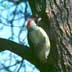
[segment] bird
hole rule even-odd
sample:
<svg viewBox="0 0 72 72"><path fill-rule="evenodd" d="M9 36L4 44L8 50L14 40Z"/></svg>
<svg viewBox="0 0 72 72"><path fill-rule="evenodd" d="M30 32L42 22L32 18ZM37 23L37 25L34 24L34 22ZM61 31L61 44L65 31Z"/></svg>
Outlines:
<svg viewBox="0 0 72 72"><path fill-rule="evenodd" d="M35 19L31 18L29 19L28 20L27 26L28 34L27 35L28 43L31 49L32 53L34 56L34 57L38 59L40 63L44 63L43 64L47 62L48 57L50 53L50 44L51 46L49 36L47 34L44 29L37 25L34 20Z"/></svg>

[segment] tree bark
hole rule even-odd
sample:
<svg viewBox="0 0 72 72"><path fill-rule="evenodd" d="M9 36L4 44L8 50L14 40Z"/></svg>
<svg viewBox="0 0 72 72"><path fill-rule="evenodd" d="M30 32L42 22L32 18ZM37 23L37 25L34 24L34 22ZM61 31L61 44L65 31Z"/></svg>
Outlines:
<svg viewBox="0 0 72 72"><path fill-rule="evenodd" d="M39 10L35 8L37 4L33 2L36 0L29 0L29 2L33 12L33 15L37 15L36 14L43 19L39 22L38 21L38 25L42 27L46 31L49 36L51 44L51 50L48 58L48 62L45 64L38 63L40 62L37 59L32 56L32 53L29 47L28 49L27 47L16 43L9 40L3 39L0 38L0 51L6 50L6 49L11 51L17 54L23 58L26 59L36 66L41 72L72 72L72 24L71 20L72 22L71 18L72 8L71 9L72 3L71 5L72 1L70 0L59 0L59 3L58 0L52 0L48 1L49 5L50 6L46 6L50 8L48 8L48 12L49 13L45 12L46 7L43 11L43 9L41 9L38 11L36 10Z"/></svg>
<svg viewBox="0 0 72 72"><path fill-rule="evenodd" d="M42 10L44 9L39 10L36 8L38 4L41 5L43 4L39 4L38 1L33 4L31 2L33 1L28 0L30 1L30 4L34 15L36 15L36 14L42 18L43 19L39 22L38 26L39 24L43 29L44 27L44 29L48 34L50 38L51 44L51 50L48 60L48 62L45 67L47 68L45 70L41 70L41 72L46 72L47 69L48 71L49 72L72 72L72 15L71 17L72 13L72 1L70 0L66 1L68 0L55 0L49 1L45 0L46 4L45 2L46 8L44 8L49 10ZM44 0L39 0L42 1ZM32 7L35 6L34 8ZM32 0L34 1L36 0Z"/></svg>

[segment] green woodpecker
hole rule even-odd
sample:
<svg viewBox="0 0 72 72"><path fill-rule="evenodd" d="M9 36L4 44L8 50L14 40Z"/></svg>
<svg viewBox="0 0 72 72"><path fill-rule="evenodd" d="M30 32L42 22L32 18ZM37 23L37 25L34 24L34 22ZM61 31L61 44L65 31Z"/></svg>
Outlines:
<svg viewBox="0 0 72 72"><path fill-rule="evenodd" d="M48 56L50 52L50 42L49 38L47 34L41 27L37 26L34 20L33 19L29 19L28 22L27 26L28 32L28 37L27 35L28 39L28 42L30 47L31 47L33 55L42 63L46 63L48 58Z"/></svg>

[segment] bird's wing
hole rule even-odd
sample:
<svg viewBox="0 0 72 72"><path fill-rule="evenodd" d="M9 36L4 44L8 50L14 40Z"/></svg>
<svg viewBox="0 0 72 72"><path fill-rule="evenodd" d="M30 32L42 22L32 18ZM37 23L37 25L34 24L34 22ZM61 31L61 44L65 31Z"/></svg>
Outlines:
<svg viewBox="0 0 72 72"><path fill-rule="evenodd" d="M43 45L44 44L46 40L45 41L45 36L43 34L41 30L40 31L38 27L37 29L33 30L34 31L29 32L29 37L32 44L33 42L33 44L38 46L39 45Z"/></svg>

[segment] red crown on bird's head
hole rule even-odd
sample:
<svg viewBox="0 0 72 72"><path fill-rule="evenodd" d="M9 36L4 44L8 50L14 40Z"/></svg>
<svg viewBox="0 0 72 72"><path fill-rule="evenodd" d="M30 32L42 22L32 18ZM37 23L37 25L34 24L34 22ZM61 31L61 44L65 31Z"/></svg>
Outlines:
<svg viewBox="0 0 72 72"><path fill-rule="evenodd" d="M31 28L30 27L30 25L33 20L33 18L29 18L31 19L28 19L27 29Z"/></svg>

